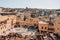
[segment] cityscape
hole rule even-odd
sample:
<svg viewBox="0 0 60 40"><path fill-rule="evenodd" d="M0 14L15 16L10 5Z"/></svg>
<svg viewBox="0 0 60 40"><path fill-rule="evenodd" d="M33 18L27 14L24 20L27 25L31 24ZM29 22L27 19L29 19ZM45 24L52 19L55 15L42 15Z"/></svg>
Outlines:
<svg viewBox="0 0 60 40"><path fill-rule="evenodd" d="M41 9L35 8L31 8L25 7L27 8L8 8L0 7L0 40L60 40L60 9Z"/></svg>

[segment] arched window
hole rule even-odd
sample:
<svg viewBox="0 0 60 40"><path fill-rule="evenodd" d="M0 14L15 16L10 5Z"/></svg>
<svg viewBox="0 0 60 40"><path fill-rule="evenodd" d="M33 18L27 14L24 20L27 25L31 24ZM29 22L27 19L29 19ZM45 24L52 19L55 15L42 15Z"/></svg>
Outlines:
<svg viewBox="0 0 60 40"><path fill-rule="evenodd" d="M43 25L42 28L43 30Z"/></svg>

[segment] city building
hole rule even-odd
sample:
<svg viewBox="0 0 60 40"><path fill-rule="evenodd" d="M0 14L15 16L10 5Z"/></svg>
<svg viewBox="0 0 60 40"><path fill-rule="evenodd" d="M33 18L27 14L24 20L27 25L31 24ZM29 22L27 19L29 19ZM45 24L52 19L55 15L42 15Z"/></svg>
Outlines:
<svg viewBox="0 0 60 40"><path fill-rule="evenodd" d="M60 35L60 15L59 17L55 19L54 25L55 33Z"/></svg>
<svg viewBox="0 0 60 40"><path fill-rule="evenodd" d="M48 31L48 23L41 21L39 21L38 26L40 33L47 33Z"/></svg>
<svg viewBox="0 0 60 40"><path fill-rule="evenodd" d="M16 16L14 15L10 15L4 16L0 15L0 19L1 17L0 22L0 32L4 33L6 31L11 29L12 27L13 29L16 22Z"/></svg>

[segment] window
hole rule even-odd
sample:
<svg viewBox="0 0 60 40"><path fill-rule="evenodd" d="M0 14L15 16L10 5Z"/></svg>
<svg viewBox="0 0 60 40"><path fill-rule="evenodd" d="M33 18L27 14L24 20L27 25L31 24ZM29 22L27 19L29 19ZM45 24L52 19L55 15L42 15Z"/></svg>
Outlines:
<svg viewBox="0 0 60 40"><path fill-rule="evenodd" d="M5 33L5 31L2 32Z"/></svg>
<svg viewBox="0 0 60 40"><path fill-rule="evenodd" d="M5 27L6 29L6 26Z"/></svg>
<svg viewBox="0 0 60 40"><path fill-rule="evenodd" d="M2 31L2 28L1 29Z"/></svg>
<svg viewBox="0 0 60 40"><path fill-rule="evenodd" d="M59 25L60 23L60 22L58 23Z"/></svg>
<svg viewBox="0 0 60 40"><path fill-rule="evenodd" d="M33 18L37 17L35 15L31 15L32 19Z"/></svg>
<svg viewBox="0 0 60 40"><path fill-rule="evenodd" d="M21 17L19 16L21 15L17 16L17 17Z"/></svg>
<svg viewBox="0 0 60 40"><path fill-rule="evenodd" d="M42 28L43 30L43 27Z"/></svg>
<svg viewBox="0 0 60 40"><path fill-rule="evenodd" d="M8 22L5 20L4 23L5 24Z"/></svg>
<svg viewBox="0 0 60 40"><path fill-rule="evenodd" d="M26 25L28 24L27 22Z"/></svg>
<svg viewBox="0 0 60 40"><path fill-rule="evenodd" d="M58 28L57 28L58 30L60 29Z"/></svg>
<svg viewBox="0 0 60 40"><path fill-rule="evenodd" d="M27 18L26 15L25 17L24 15L24 22Z"/></svg>
<svg viewBox="0 0 60 40"><path fill-rule="evenodd" d="M46 30L46 27L45 28Z"/></svg>
<svg viewBox="0 0 60 40"><path fill-rule="evenodd" d="M30 21L33 21L33 19L30 19Z"/></svg>
<svg viewBox="0 0 60 40"><path fill-rule="evenodd" d="M19 24L19 22L16 22L16 24Z"/></svg>

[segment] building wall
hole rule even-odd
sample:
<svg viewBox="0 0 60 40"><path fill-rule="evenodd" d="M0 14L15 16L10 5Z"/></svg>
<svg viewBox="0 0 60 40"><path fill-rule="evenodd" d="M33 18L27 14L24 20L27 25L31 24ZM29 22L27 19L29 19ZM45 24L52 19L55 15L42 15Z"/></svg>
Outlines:
<svg viewBox="0 0 60 40"><path fill-rule="evenodd" d="M31 12L29 11L25 11L24 13L24 17L25 16L28 18L32 17L31 16Z"/></svg>
<svg viewBox="0 0 60 40"><path fill-rule="evenodd" d="M49 25L48 28L48 32L53 33L55 32L54 25Z"/></svg>
<svg viewBox="0 0 60 40"><path fill-rule="evenodd" d="M0 22L0 32L4 33L6 31L14 27L14 25L16 21L16 19L14 15L10 15L8 16L0 16L0 17L3 21L0 20L1 24ZM3 22L6 21L6 23ZM13 26L12 24L13 22ZM2 17L3 17L3 18L2 19Z"/></svg>
<svg viewBox="0 0 60 40"><path fill-rule="evenodd" d="M38 27L40 32L43 31L43 32L46 31L47 33L48 29L48 24L40 23L39 22Z"/></svg>
<svg viewBox="0 0 60 40"><path fill-rule="evenodd" d="M54 23L55 33L59 34L60 36L60 17L56 19Z"/></svg>
<svg viewBox="0 0 60 40"><path fill-rule="evenodd" d="M23 21L24 19L24 13L22 12L18 12L17 15L17 21Z"/></svg>
<svg viewBox="0 0 60 40"><path fill-rule="evenodd" d="M8 16L11 21L12 25L16 25L15 24L17 20L16 21L17 17L14 15L10 15Z"/></svg>
<svg viewBox="0 0 60 40"><path fill-rule="evenodd" d="M38 24L39 20L38 18L30 18L25 21L32 23L30 24Z"/></svg>
<svg viewBox="0 0 60 40"><path fill-rule="evenodd" d="M20 21L19 25L20 23L20 26L24 26L25 25L25 21Z"/></svg>

